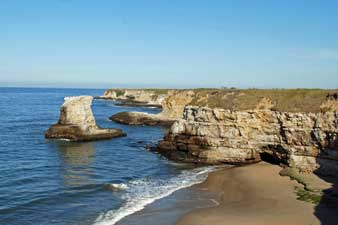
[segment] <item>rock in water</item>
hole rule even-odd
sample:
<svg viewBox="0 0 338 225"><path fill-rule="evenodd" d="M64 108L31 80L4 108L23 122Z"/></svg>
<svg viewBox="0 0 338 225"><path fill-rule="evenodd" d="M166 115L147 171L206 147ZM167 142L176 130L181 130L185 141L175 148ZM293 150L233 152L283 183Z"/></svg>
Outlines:
<svg viewBox="0 0 338 225"><path fill-rule="evenodd" d="M184 107L190 103L194 94L194 91L177 91L173 90L168 92L165 98L161 101L162 107L162 112L157 114L149 114L141 112L121 112L114 115L110 117L111 120L119 123L131 125L144 125L155 126L159 125L164 126L169 126L173 124L177 120L181 119L183 115Z"/></svg>
<svg viewBox="0 0 338 225"><path fill-rule="evenodd" d="M162 117L158 115L150 114L142 112L120 112L110 117L110 120L123 124L134 125L138 125L159 126L171 126L175 121L175 120L168 118Z"/></svg>
<svg viewBox="0 0 338 225"><path fill-rule="evenodd" d="M64 102L60 110L60 117L58 123L53 125L46 131L45 136L46 138L55 139L68 139L72 141L87 141L104 139L108 139L116 137L125 136L121 129L103 129L97 126L91 108L93 97L89 96L76 96L74 97L66 97Z"/></svg>

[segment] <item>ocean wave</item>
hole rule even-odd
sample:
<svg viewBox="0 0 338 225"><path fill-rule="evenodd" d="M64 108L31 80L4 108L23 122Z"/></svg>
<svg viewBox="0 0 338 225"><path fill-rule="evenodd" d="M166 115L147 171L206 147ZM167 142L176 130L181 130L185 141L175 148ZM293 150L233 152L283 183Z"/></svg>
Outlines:
<svg viewBox="0 0 338 225"><path fill-rule="evenodd" d="M126 186L129 188L124 189L125 193L121 195L125 202L120 208L113 210L107 212L102 214L95 220L94 225L111 225L116 223L122 219L127 216L143 209L148 205L157 200L165 197L180 189L188 187L203 182L207 177L208 173L217 169L217 167L203 167L190 170L184 170L181 174L177 175L165 180L159 179L150 178L146 178L130 181Z"/></svg>
<svg viewBox="0 0 338 225"><path fill-rule="evenodd" d="M71 142L71 140L69 139L64 138L60 138L56 140L60 141Z"/></svg>
<svg viewBox="0 0 338 225"><path fill-rule="evenodd" d="M116 183L112 183L111 185L110 183L110 187L114 190L124 190L128 188L128 185L126 184L121 183L117 184Z"/></svg>

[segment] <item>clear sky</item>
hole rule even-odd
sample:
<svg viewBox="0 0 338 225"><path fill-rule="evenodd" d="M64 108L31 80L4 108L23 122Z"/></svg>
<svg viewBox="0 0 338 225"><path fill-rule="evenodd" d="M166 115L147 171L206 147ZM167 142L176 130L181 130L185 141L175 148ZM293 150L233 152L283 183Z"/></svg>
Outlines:
<svg viewBox="0 0 338 225"><path fill-rule="evenodd" d="M223 86L248 87L283 87L288 88L301 87L338 88L338 0L188 0L47 0L0 0L0 85L102 87L118 86L135 87L219 87Z"/></svg>

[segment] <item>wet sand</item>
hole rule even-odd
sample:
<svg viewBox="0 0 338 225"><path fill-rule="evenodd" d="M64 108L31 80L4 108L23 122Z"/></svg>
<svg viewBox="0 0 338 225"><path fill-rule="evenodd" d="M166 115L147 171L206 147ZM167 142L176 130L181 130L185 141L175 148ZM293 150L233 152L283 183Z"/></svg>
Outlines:
<svg viewBox="0 0 338 225"><path fill-rule="evenodd" d="M207 180L203 183L197 185L197 188L213 193L217 195L216 199L218 206L208 208L193 210L177 220L176 225L275 225L308 225L331 224L331 223L323 223L314 215L315 211L315 205L310 203L297 200L295 192L295 186L299 186L298 182L290 180L288 177L279 176L280 166L272 165L265 163L259 163L257 164L221 170L216 172L210 173ZM327 213L328 221L332 221L332 225L338 223L338 216L337 211L332 211Z"/></svg>
<svg viewBox="0 0 338 225"><path fill-rule="evenodd" d="M116 224L119 225L173 225L177 220L185 214L193 210L201 208L205 208L214 206L216 204L210 199L214 199L215 197L214 193L208 192L201 190L195 186L191 186L193 187L181 189L166 197L158 200L151 204L146 206L143 210L139 211L124 218Z"/></svg>
<svg viewBox="0 0 338 225"><path fill-rule="evenodd" d="M328 208L322 205L317 206L314 204L297 200L297 196L295 192L295 187L304 187L288 177L280 176L281 167L262 162L261 163L240 167L235 167L225 168L209 174L207 180L202 183L175 192L171 195L156 201L140 211L128 216L116 224L121 225L223 225L337 225L338 217L338 208ZM307 179L315 179L310 182L321 189L324 190L332 186L331 183L326 182L320 178L311 176Z"/></svg>

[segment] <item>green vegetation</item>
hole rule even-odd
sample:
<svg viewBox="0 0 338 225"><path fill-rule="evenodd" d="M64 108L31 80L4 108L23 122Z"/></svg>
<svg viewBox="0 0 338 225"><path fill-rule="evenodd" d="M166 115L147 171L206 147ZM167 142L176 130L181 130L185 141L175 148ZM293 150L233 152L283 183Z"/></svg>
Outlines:
<svg viewBox="0 0 338 225"><path fill-rule="evenodd" d="M312 184L313 181L305 176L304 176L295 168L293 168L287 167L280 171L280 175L283 176L289 176L291 180L295 180L304 187L295 187L295 191L297 195L297 199L302 201L309 202L315 204L319 204L323 195L321 191L313 187Z"/></svg>
<svg viewBox="0 0 338 225"><path fill-rule="evenodd" d="M318 193L316 193L299 188L296 188L296 193L298 197L297 199L303 201L312 203L318 205L320 202L322 198L322 194Z"/></svg>
<svg viewBox="0 0 338 225"><path fill-rule="evenodd" d="M152 92L155 94L159 95L162 94L167 94L168 92L169 91L174 89L158 89L148 88L146 89L110 89L108 90L115 91L117 94L117 96L121 96L124 95L126 90L140 90Z"/></svg>
<svg viewBox="0 0 338 225"><path fill-rule="evenodd" d="M281 170L279 174L282 176L287 176L291 178L289 179L295 180L299 183L303 185L305 190L313 191L312 190L311 186L310 188L310 183L306 181L305 177L301 175L301 173L297 170L299 169L288 167L286 167L282 170Z"/></svg>
<svg viewBox="0 0 338 225"><path fill-rule="evenodd" d="M143 90L152 92L157 95L166 94L172 89L143 89Z"/></svg>
<svg viewBox="0 0 338 225"><path fill-rule="evenodd" d="M125 94L125 91L121 89L117 89L115 90L116 94L117 97L122 96Z"/></svg>

